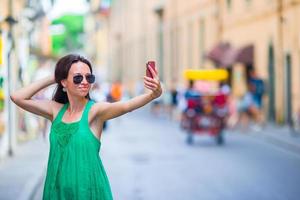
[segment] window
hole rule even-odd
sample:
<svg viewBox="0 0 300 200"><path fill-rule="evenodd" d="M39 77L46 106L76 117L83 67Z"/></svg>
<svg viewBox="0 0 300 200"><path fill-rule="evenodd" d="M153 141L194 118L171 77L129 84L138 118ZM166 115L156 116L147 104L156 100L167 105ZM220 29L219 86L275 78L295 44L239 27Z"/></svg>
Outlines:
<svg viewBox="0 0 300 200"><path fill-rule="evenodd" d="M230 9L231 11L232 5L232 1L231 0L228 0L226 1L227 7L228 12Z"/></svg>

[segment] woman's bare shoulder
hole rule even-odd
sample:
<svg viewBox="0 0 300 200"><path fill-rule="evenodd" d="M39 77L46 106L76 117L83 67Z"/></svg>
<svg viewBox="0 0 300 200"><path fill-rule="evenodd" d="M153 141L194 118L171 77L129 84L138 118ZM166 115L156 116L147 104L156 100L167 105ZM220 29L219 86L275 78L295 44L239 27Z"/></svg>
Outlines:
<svg viewBox="0 0 300 200"><path fill-rule="evenodd" d="M99 121L99 120L101 121L100 113L102 113L109 103L107 102L95 102L91 107L90 111L89 112L89 121L96 121L94 120Z"/></svg>
<svg viewBox="0 0 300 200"><path fill-rule="evenodd" d="M91 108L91 111L94 112L98 113L106 109L110 103L108 102L95 102Z"/></svg>

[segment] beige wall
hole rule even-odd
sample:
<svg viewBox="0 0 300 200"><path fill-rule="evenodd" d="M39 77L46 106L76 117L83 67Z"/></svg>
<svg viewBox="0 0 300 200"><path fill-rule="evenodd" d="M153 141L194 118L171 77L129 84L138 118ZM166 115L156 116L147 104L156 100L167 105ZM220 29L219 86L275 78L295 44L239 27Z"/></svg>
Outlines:
<svg viewBox="0 0 300 200"><path fill-rule="evenodd" d="M90 3L90 10L89 14L86 18L85 25L85 29L86 37L88 42L85 45L85 51L88 56L92 61L94 72L97 77L96 81L106 81L108 76L107 74L108 70L108 58L107 60L108 54L108 26L107 19L105 15L99 11L101 0L92 0Z"/></svg>
<svg viewBox="0 0 300 200"><path fill-rule="evenodd" d="M0 9L0 17L2 21L7 15L8 13L8 0L0 0L0 6L1 4ZM4 28L3 25L1 26L2 30Z"/></svg>
<svg viewBox="0 0 300 200"><path fill-rule="evenodd" d="M259 76L268 81L269 77L268 64L268 51L270 43L274 46L275 54L276 106L278 122L284 120L286 100L284 98L285 94L284 61L284 57L287 52L291 53L292 59L292 102L294 111L299 108L299 92L297 89L300 84L299 71L299 24L297 24L299 9L296 1L283 1L282 7L284 19L282 27L282 41L281 43L279 30L280 26L278 18L278 1L262 0L252 0L248 4L244 1L232 1L232 5L230 11L227 7L225 0L215 1L167 1L165 21L177 27L172 30L176 30L177 38L175 42L180 47L176 53L172 55L172 49L169 57L164 57L172 63L173 58L179 66L173 65L168 65L169 71L173 68L177 71L177 77L181 77L182 69L188 68L211 67L211 62L200 60L201 49L199 44L201 36L200 32L201 28L199 25L201 20L204 25L204 51L203 53L207 52L215 45L219 42L224 41L230 42L235 48L240 48L249 44L253 44L255 48L254 57L254 66ZM170 37L169 41L172 41L172 33L169 33ZM217 13L220 17L219 21Z"/></svg>
<svg viewBox="0 0 300 200"><path fill-rule="evenodd" d="M142 77L145 73L145 64L147 60L158 60L157 55L157 39L156 35L158 30L157 21L154 11L154 9L158 1L123 0L121 1L115 1L112 11L109 24L110 28L109 37L109 44L111 48L110 53L110 75L113 81L120 79L129 89L132 93L134 90L137 82L142 82Z"/></svg>
<svg viewBox="0 0 300 200"><path fill-rule="evenodd" d="M290 54L292 58L292 96L293 110L296 111L296 110L300 111L300 92L299 88L300 84L300 33L299 19L298 21L300 14L300 1L298 1L298 5L293 7L288 7L284 13L283 36L283 50L284 55L288 53L290 53ZM284 69L283 72L285 72Z"/></svg>
<svg viewBox="0 0 300 200"><path fill-rule="evenodd" d="M268 82L269 78L268 63L268 54L270 44L274 46L275 61L276 99L277 121L284 121L286 109L285 91L285 55L290 52L292 59L292 102L294 111L300 107L300 93L298 87L300 83L300 71L299 67L300 61L300 40L298 20L300 16L300 0L284 0L280 1L270 0L264 0L238 1L233 1L230 10L225 0L167 0L163 1L155 0L149 0L144 3L136 0L118 0L114 6L114 11L111 17L111 22L112 52L112 57L114 69L123 68L128 64L132 70L129 75L124 72L123 79L135 82L138 76L143 74L143 62L149 58L158 59L158 39L153 30L158 31L158 19L153 12L155 6L162 5L164 10L163 24L164 72L163 80L166 84L167 88L177 82L180 86L185 83L181 72L187 68L208 68L213 67L213 63L202 56L209 51L217 44L226 41L237 49L250 44L254 45L254 66L259 76ZM282 24L279 20L279 2L283 2L281 7L283 18ZM118 41L116 35L120 35Z"/></svg>
<svg viewBox="0 0 300 200"><path fill-rule="evenodd" d="M34 123L26 123L26 127L31 131L25 134L24 133L20 126L20 122L24 117L24 112L17 108L9 99L8 86L9 85L12 92L23 84L27 84L32 81L32 67L29 67L31 62L30 61L35 56L29 57L31 44L38 55L35 57L49 55L51 50L51 43L49 35L49 23L46 18L40 19L38 21L33 27L33 41L30 41L29 36L29 29L31 24L25 19L24 14L25 0L17 0L12 2L12 16L19 22L13 25L12 33L14 41L14 47L10 59L10 67L8 66L8 53L10 47L10 43L8 35L9 31L8 25L2 20L0 27L2 32L3 44L3 63L0 67L0 73L3 78L4 76L4 85L3 89L5 93L5 102L4 111L0 113L0 123L5 123L4 132L1 137L0 133L0 159L6 155L9 148L9 139L8 127L11 122L11 142L13 151L19 141L27 140L33 137L37 130L34 122L29 118L23 121L29 121ZM0 0L0 19L3 20L9 15L9 7L8 0ZM23 82L22 84L19 78L19 74L21 65L24 69L22 72ZM8 113L11 113L11 119L15 119L12 123L8 118ZM9 67L10 71L9 80L7 75ZM8 110L8 104L11 104L11 111ZM26 114L26 118L30 116Z"/></svg>
<svg viewBox="0 0 300 200"><path fill-rule="evenodd" d="M217 29L218 29L218 23L216 20L215 12L216 6L213 1L203 0L205 1L198 1L194 0L188 1L179 0L173 1L166 1L165 13L165 26L164 35L166 40L165 43L165 50L167 53L164 59L166 64L165 67L168 72L165 78L166 80L167 86L171 86L174 82L174 80L177 80L179 85L185 84L185 80L183 80L183 70L189 68L193 68L197 69L212 66L204 58L204 54L215 45L219 37ZM205 27L201 26L205 23Z"/></svg>
<svg viewBox="0 0 300 200"><path fill-rule="evenodd" d="M248 44L254 44L255 48L255 57L254 64L259 76L268 81L269 77L268 70L268 48L270 44L274 45L275 54L276 84L276 99L277 121L284 121L286 109L285 90L286 92L285 85L286 81L285 76L285 72L284 59L286 54L290 53L292 57L292 97L293 111L295 112L299 107L299 90L297 89L300 84L299 71L299 61L300 57L299 50L299 25L297 22L300 14L299 5L299 1L295 1L287 0L283 1L282 7L283 21L281 26L279 22L278 5L278 1L260 0L252 0L250 4L246 4L242 1L233 1L232 7L230 11L228 11L225 1L222 1L222 19L223 28L222 34L223 40L228 41L236 47L241 47ZM282 25L282 31L280 34L280 28Z"/></svg>

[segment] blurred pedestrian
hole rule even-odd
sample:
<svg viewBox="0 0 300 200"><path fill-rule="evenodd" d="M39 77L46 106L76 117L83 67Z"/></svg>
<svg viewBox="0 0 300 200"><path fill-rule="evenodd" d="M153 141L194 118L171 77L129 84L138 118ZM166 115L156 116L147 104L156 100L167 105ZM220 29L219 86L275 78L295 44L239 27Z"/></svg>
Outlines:
<svg viewBox="0 0 300 200"><path fill-rule="evenodd" d="M106 96L103 90L101 90L100 85L99 83L94 83L94 85L91 90L90 95L91 99L95 101L96 102L102 102L106 101ZM108 122L106 121L104 121L103 124L103 131L105 131L106 130L108 126Z"/></svg>
<svg viewBox="0 0 300 200"><path fill-rule="evenodd" d="M92 100L93 99L96 102L102 102L106 101L106 96L102 89L101 88L99 83L94 83L94 84L90 92L90 96Z"/></svg>
<svg viewBox="0 0 300 200"><path fill-rule="evenodd" d="M251 111L253 111L254 110L250 108L254 105L253 100L253 96L249 89L247 91L238 102L238 114L239 112L238 123L235 125L241 125L245 128L246 127L248 127L249 122L252 117L252 115ZM251 85L248 85L248 89L250 86Z"/></svg>
<svg viewBox="0 0 300 200"><path fill-rule="evenodd" d="M23 109L48 119L52 121L50 137L50 151L43 195L43 200L52 199L88 199L109 200L113 199L108 179L99 156L99 152L101 144L100 140L102 131L102 125L104 121L120 116L143 106L160 96L162 91L157 73L149 67L154 78L144 77L144 83L146 88L151 91L131 99L126 102L117 102L113 103L103 102L96 103L90 100L89 94L91 87L95 80L90 62L82 56L71 54L61 58L57 63L55 69L55 74L24 87L11 94L11 98L14 103ZM52 100L35 100L31 99L34 94L55 83L58 84Z"/></svg>
<svg viewBox="0 0 300 200"><path fill-rule="evenodd" d="M171 88L170 93L171 91L171 118L173 119L177 119L177 114L178 98L178 91L175 85L174 84Z"/></svg>
<svg viewBox="0 0 300 200"><path fill-rule="evenodd" d="M256 107L260 110L262 109L262 102L263 96L265 92L265 85L263 80L257 76L255 71L253 69L250 73L249 84L250 84L252 88L253 100Z"/></svg>
<svg viewBox="0 0 300 200"><path fill-rule="evenodd" d="M241 123L237 123L243 126L243 128L248 128L249 123L250 121L254 121L256 123L252 126L255 130L259 130L262 128L259 126L261 122L261 115L259 108L255 99L254 92L254 85L249 82L247 86L247 91L243 97L240 100L238 104L239 118L240 119L237 121Z"/></svg>
<svg viewBox="0 0 300 200"><path fill-rule="evenodd" d="M189 110L187 109L192 109L198 112L200 112L200 106L199 106L201 103L201 96L200 92L195 89L194 86L194 82L193 80L189 80L187 89L186 90L184 95L186 102L186 106L185 111Z"/></svg>
<svg viewBox="0 0 300 200"><path fill-rule="evenodd" d="M121 100L122 96L122 84L118 81L117 81L113 83L111 87L111 97L113 102L116 102Z"/></svg>
<svg viewBox="0 0 300 200"><path fill-rule="evenodd" d="M254 69L250 73L249 83L251 88L251 92L253 97L253 107L255 113L254 115L254 119L256 123L255 126L256 129L261 127L257 127L263 125L263 102L263 97L265 93L265 85L263 80L257 76L257 75Z"/></svg>
<svg viewBox="0 0 300 200"><path fill-rule="evenodd" d="M178 92L176 88L177 87L173 87L171 90L171 101L172 107L176 107L178 104L178 99L177 98Z"/></svg>

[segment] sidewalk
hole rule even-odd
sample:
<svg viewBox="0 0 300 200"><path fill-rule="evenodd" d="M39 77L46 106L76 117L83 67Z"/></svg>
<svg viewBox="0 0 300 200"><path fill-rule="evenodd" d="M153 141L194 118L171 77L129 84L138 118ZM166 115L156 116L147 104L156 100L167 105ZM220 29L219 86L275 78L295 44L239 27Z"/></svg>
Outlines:
<svg viewBox="0 0 300 200"><path fill-rule="evenodd" d="M259 138L263 139L273 144L281 147L287 150L292 151L300 155L300 133L296 132L292 130L287 126L281 126L274 124L267 124L264 128L260 129L252 128L253 130L248 131L247 133L256 137Z"/></svg>
<svg viewBox="0 0 300 200"><path fill-rule="evenodd" d="M48 143L41 137L34 140L19 145L17 149L12 158L8 157L0 162L0 199L11 200L26 200L31 199L36 187L44 174L46 168L48 153Z"/></svg>

